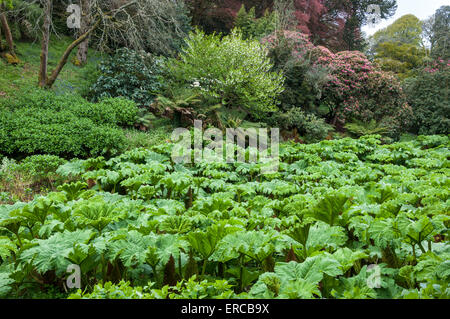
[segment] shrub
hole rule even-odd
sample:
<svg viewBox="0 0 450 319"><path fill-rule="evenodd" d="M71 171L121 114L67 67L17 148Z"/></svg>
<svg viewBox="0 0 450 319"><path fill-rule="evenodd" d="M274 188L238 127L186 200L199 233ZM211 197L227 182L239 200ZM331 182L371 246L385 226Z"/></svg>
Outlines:
<svg viewBox="0 0 450 319"><path fill-rule="evenodd" d="M326 124L324 120L310 113L306 113L300 108L295 107L285 112L278 112L273 115L269 120L270 124L286 130L297 128L300 135L304 137L307 142L316 142L324 139L332 128L330 125Z"/></svg>
<svg viewBox="0 0 450 319"><path fill-rule="evenodd" d="M298 107L308 112L317 112L317 106L320 105L320 99L325 85L329 80L329 70L326 66L315 64L312 56L305 54L303 55L291 54L299 49L299 46L307 41L306 37L277 37L272 36L263 39L263 43L268 43L270 48L269 55L274 63L275 69L282 71L286 78L285 83L285 90L280 98L281 104L280 108L284 111L290 110L291 108Z"/></svg>
<svg viewBox="0 0 450 319"><path fill-rule="evenodd" d="M3 154L10 155L51 154L66 157L79 156L83 157L99 155L104 155L108 156L117 153L126 147L126 140L123 132L117 125L132 125L136 117L137 107L133 102L122 99L108 99L96 104L90 103L75 95L58 96L51 92L39 90L34 90L13 99L7 105L0 106L0 149Z"/></svg>
<svg viewBox="0 0 450 319"><path fill-rule="evenodd" d="M135 124L138 114L138 108L134 102L125 98L117 97L115 98L107 98L103 100L97 104L93 104L100 110L105 113L108 112L114 115L115 119L113 123L122 126L132 126Z"/></svg>
<svg viewBox="0 0 450 319"><path fill-rule="evenodd" d="M124 97L134 101L140 105L149 105L154 99L157 93L163 88L161 73L163 62L162 58L157 58L149 53L141 52L137 52L126 48L122 48L117 50L115 54L104 61L101 62L99 66L100 75L97 80L91 88L90 98L94 101L112 97Z"/></svg>
<svg viewBox="0 0 450 319"><path fill-rule="evenodd" d="M281 73L271 71L273 66L266 52L257 40L244 40L239 30L233 30L231 34L223 37L216 35L208 35L198 30L195 33L191 33L186 41L186 46L181 53L178 60L172 59L170 65L171 78L178 86L195 86L204 99L212 99L228 108L239 107L246 110L256 117L260 117L262 112L272 111L276 109L278 95L283 91L283 77Z"/></svg>
<svg viewBox="0 0 450 319"><path fill-rule="evenodd" d="M5 105L12 109L29 108L54 111L54 112L69 111L78 117L87 118L100 125L111 125L132 126L135 122L138 111L136 104L132 101L122 98L107 98L97 103L90 103L80 96L75 94L69 94L57 95L50 91L38 89L32 89L16 96Z"/></svg>
<svg viewBox="0 0 450 319"><path fill-rule="evenodd" d="M3 110L0 114L0 130L2 131L0 143L0 147L3 153L8 155L19 154L52 154L66 157L75 156L93 156L103 154L115 154L123 148L125 142L123 133L121 130L104 125L99 125L87 118L80 118L69 111L63 111L56 113L50 110L34 109L23 109L25 108L11 111Z"/></svg>
<svg viewBox="0 0 450 319"><path fill-rule="evenodd" d="M334 54L324 47L312 45L307 36L298 32L284 31L284 37L291 47L291 56L299 61L310 60L308 69L324 67L328 69L328 79L321 82L323 86L319 87L320 98L316 105L326 105L329 109L327 116L329 121L334 125L342 127L349 120L358 120L368 123L374 120L389 129L389 134L395 136L401 131L407 129L412 115L411 110L402 91L398 78L377 68L377 66L371 63L364 54L358 51L345 51ZM272 50L282 43L282 38L274 34L262 40ZM318 81L308 81L313 84ZM299 73L306 71L300 69ZM318 109L318 113L322 112Z"/></svg>
<svg viewBox="0 0 450 319"><path fill-rule="evenodd" d="M278 21L277 11L270 12L267 9L261 18L256 18L256 11L254 6L248 12L246 9L244 3L236 15L234 26L237 28L241 29L244 39L254 38L259 39L273 32L276 28Z"/></svg>
<svg viewBox="0 0 450 319"><path fill-rule="evenodd" d="M149 148L160 143L164 141L168 141L174 128L169 125L164 126L160 126L161 120L165 121L162 119L158 119L158 125L154 125L154 128L146 132L141 131L137 130L128 130L125 132L127 140L127 146L126 151L130 151L134 149L142 147Z"/></svg>
<svg viewBox="0 0 450 319"><path fill-rule="evenodd" d="M345 127L346 130L352 137L359 138L363 136L370 135L380 135L387 134L387 128L386 128L382 126L374 120L373 119L370 123L366 123L358 121L351 122L346 124Z"/></svg>
<svg viewBox="0 0 450 319"><path fill-rule="evenodd" d="M411 106L414 114L414 123L412 127L412 131L417 134L423 135L442 134L450 134L450 121L449 117L450 111L449 97L450 65L450 61L437 60L432 66L423 69L417 77L409 79L405 82L405 92L407 96L408 102Z"/></svg>
<svg viewBox="0 0 450 319"><path fill-rule="evenodd" d="M26 172L31 176L34 181L39 181L45 179L50 178L51 175L54 175L58 167L66 162L65 160L57 156L53 155L35 155L25 158L20 164L20 169Z"/></svg>

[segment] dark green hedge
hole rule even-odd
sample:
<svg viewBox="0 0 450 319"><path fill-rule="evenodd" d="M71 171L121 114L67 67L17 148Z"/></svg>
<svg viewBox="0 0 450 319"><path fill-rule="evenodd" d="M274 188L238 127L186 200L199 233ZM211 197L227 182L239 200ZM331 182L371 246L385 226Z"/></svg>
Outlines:
<svg viewBox="0 0 450 319"><path fill-rule="evenodd" d="M407 80L405 84L405 90L409 104L413 107L414 119L413 132L417 134L423 135L446 134L450 134L450 105L449 101L450 85L450 68L447 67L439 69L437 68L432 71L425 69L416 77Z"/></svg>
<svg viewBox="0 0 450 319"><path fill-rule="evenodd" d="M138 110L134 102L121 98L108 99L97 103L90 103L77 95L66 95L58 96L51 92L40 90L33 90L0 105L0 153L11 156L38 154L51 154L66 157L83 157L103 155L107 156L117 154L125 148L126 142L124 133L119 126L130 126L134 124Z"/></svg>

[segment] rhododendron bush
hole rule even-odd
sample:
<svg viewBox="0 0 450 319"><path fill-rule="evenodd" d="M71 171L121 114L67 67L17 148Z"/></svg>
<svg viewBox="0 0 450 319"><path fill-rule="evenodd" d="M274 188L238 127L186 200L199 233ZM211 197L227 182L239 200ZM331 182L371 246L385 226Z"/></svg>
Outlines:
<svg viewBox="0 0 450 319"><path fill-rule="evenodd" d="M323 93L318 103L326 103L330 109L328 117L331 123L339 127L352 120L368 122L375 120L384 126L389 127L391 134L395 135L409 126L412 112L410 107L407 103L399 81L393 74L382 71L376 64L371 63L364 54L358 51L345 51L334 53L322 46L315 46L309 41L308 36L298 32L284 30L284 34L272 34L261 41L271 49L275 49L280 42L280 35L288 41L292 49L292 57L300 59L310 59L312 67L321 66L327 67L329 71L328 80L324 85Z"/></svg>

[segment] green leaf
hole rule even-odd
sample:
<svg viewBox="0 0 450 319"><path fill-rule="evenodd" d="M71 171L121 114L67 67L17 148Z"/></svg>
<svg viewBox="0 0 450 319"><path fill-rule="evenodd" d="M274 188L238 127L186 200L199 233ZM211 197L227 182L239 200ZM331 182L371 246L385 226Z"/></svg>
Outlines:
<svg viewBox="0 0 450 319"><path fill-rule="evenodd" d="M155 246L156 238L153 236L145 236L138 232L133 230L127 233L126 237L110 243L108 249L108 258L113 261L117 258L121 258L120 259L126 267L133 267L144 264L147 258L147 252L150 246Z"/></svg>
<svg viewBox="0 0 450 319"><path fill-rule="evenodd" d="M308 251L308 255L310 255L314 252L318 251L322 249L336 249L344 245L347 240L347 236L343 228L338 226L331 227L324 223L320 222L310 228L309 234L306 245Z"/></svg>
<svg viewBox="0 0 450 319"><path fill-rule="evenodd" d="M56 233L49 238L44 240L40 239L36 239L31 242L36 245L21 252L20 257L20 261L23 263L31 263L40 274L50 270L55 270L59 274L64 273L70 262L66 258L71 251L72 251L75 244L87 244L96 234L90 230L86 229L84 230L77 230L73 232L65 231L62 233Z"/></svg>
<svg viewBox="0 0 450 319"><path fill-rule="evenodd" d="M361 250L353 251L347 247L343 248L339 248L332 256L341 264L341 268L344 274L346 272L354 266L355 262L368 257L368 255L362 251Z"/></svg>
<svg viewBox="0 0 450 319"><path fill-rule="evenodd" d="M221 227L217 225L211 225L205 232L199 231L188 234L188 240L192 248L206 261L215 251L217 246L222 239L228 234L231 229L225 227Z"/></svg>
<svg viewBox="0 0 450 319"><path fill-rule="evenodd" d="M334 277L343 274L340 263L336 260L332 258L321 255L307 258L303 263L298 263L293 261L288 263L277 263L275 267L275 273L278 274L283 281L289 281L301 278L312 283L319 283L322 279L324 274Z"/></svg>
<svg viewBox="0 0 450 319"><path fill-rule="evenodd" d="M84 227L87 226L93 227L95 229L100 232L107 226L113 222L119 220L124 217L124 213L120 212L120 210L114 205L107 203L103 199L95 198L94 199L77 203L73 212L73 216L77 224Z"/></svg>
<svg viewBox="0 0 450 319"><path fill-rule="evenodd" d="M66 194L68 201L75 200L79 198L82 193L86 190L88 185L84 182L78 181L80 182L76 182L59 186L58 185L58 190L63 192Z"/></svg>
<svg viewBox="0 0 450 319"><path fill-rule="evenodd" d="M17 247L14 242L11 241L8 237L4 236L0 236L0 258L4 260L12 255L17 253Z"/></svg>
<svg viewBox="0 0 450 319"><path fill-rule="evenodd" d="M11 290L12 289L10 285L15 282L14 281L14 280L9 277L10 274L8 273L1 273L0 271L0 297L4 297L8 295L8 294Z"/></svg>

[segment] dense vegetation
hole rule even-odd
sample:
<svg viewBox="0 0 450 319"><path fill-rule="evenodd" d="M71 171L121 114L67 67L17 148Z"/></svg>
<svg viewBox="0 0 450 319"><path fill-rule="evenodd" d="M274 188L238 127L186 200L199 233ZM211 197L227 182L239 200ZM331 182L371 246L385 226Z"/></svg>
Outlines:
<svg viewBox="0 0 450 319"><path fill-rule="evenodd" d="M85 157L90 155L115 154L119 151L123 151L125 142L124 132L115 127L120 126L126 127L134 125L137 115L138 109L133 101L121 98L104 99L99 103L89 103L81 97L76 95L61 95L57 96L53 93L40 90L34 90L18 97L16 101L9 101L0 114L0 147L5 155L45 153L63 156L76 156Z"/></svg>
<svg viewBox="0 0 450 319"><path fill-rule="evenodd" d="M241 163L232 164L203 162L193 166L174 165L170 159L171 144L133 150L108 161L103 158L71 161L58 169L58 174L77 176L79 181L60 186L58 191L25 203L0 207L0 224L2 235L1 293L13 296L32 296L39 288L52 287L64 295L62 284L68 264L81 265L83 286L93 293L77 292L70 297L197 298L383 298L448 297L449 270L447 237L450 217L442 212L448 211L449 141L447 137L420 137L415 141L381 145L378 136L368 136L358 140L344 139L308 145L286 144L280 150L281 163L279 173L261 174L261 164ZM379 267L379 283L367 284L373 263Z"/></svg>
<svg viewBox="0 0 450 319"><path fill-rule="evenodd" d="M0 298L126 298L149 299L202 298L334 298L338 299L363 298L450 298L449 136L450 6L443 6L424 22L409 13L368 38L361 29L375 19L367 4L378 5L383 20L393 15L398 5L396 0L176 0L93 0L67 1L39 0L0 0ZM215 140L229 128L253 141L257 128L280 128L279 170L267 173L267 163L208 161L204 159L183 165L175 163L172 152L177 143L176 132L197 132L193 127L200 119L203 130L215 128ZM235 150L248 160L255 151L245 145ZM76 3L83 9L78 28L71 26L76 12ZM80 290L70 287L79 266ZM202 141L205 148L215 144Z"/></svg>

